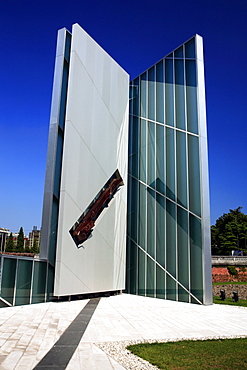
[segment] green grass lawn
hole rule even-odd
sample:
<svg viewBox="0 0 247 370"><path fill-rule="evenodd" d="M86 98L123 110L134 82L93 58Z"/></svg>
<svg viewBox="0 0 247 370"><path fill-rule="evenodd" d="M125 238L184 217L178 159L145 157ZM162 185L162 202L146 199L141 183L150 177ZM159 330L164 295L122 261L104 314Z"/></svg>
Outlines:
<svg viewBox="0 0 247 370"><path fill-rule="evenodd" d="M247 307L247 300L243 299L241 299L237 302L235 302L231 299L233 298L226 298L224 301L220 299L220 296L214 296L213 299L213 303L220 304L230 305L239 306Z"/></svg>
<svg viewBox="0 0 247 370"><path fill-rule="evenodd" d="M241 338L239 339L209 340L201 341L184 341L164 343L146 343L128 346L127 349L131 351L134 354L146 360L160 369L179 370L187 370L216 369L214 370L221 369L247 369L247 338Z"/></svg>

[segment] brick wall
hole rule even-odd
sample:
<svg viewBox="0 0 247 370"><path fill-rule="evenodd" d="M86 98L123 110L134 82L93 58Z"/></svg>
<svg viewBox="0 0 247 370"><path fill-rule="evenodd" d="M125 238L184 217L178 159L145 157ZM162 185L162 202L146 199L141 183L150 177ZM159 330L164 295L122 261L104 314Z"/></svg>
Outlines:
<svg viewBox="0 0 247 370"><path fill-rule="evenodd" d="M234 276L229 274L227 267L212 267L212 281L215 282L232 282L230 281L236 282L241 281L239 282L247 281L247 267L245 272L240 271L242 270L240 269L242 268L236 267L237 272L238 270L238 275Z"/></svg>

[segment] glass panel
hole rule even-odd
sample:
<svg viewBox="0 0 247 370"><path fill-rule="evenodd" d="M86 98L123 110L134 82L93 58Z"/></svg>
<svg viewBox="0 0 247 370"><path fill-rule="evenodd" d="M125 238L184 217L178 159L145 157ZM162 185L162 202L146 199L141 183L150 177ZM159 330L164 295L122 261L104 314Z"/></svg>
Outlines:
<svg viewBox="0 0 247 370"><path fill-rule="evenodd" d="M154 259L155 243L155 192L152 190L148 188L147 191L147 251Z"/></svg>
<svg viewBox="0 0 247 370"><path fill-rule="evenodd" d="M50 240L49 257L49 261L54 264L55 262L56 245L57 235L58 215L58 208L59 200L53 196L52 211L51 225L50 234Z"/></svg>
<svg viewBox="0 0 247 370"><path fill-rule="evenodd" d="M128 294L130 291L130 263L131 265L130 257L131 241L129 237L127 235L126 242L126 288L125 290Z"/></svg>
<svg viewBox="0 0 247 370"><path fill-rule="evenodd" d="M167 125L174 126L174 87L173 82L174 84L173 77L173 60L166 59L165 62L165 122Z"/></svg>
<svg viewBox="0 0 247 370"><path fill-rule="evenodd" d="M195 58L195 38L192 39L185 44L185 57L188 58Z"/></svg>
<svg viewBox="0 0 247 370"><path fill-rule="evenodd" d="M190 268L191 290L192 294L196 296L202 303L203 299L203 278L202 273L203 269L202 262L202 238L201 225L201 221L194 216L190 214L189 220L190 224L189 223L190 229L190 262L191 270ZM192 302L197 303L196 300L192 299Z"/></svg>
<svg viewBox="0 0 247 370"><path fill-rule="evenodd" d="M184 130L185 128L185 105L184 84L184 64L183 60L175 60L175 101L176 121L176 127L177 127Z"/></svg>
<svg viewBox="0 0 247 370"><path fill-rule="evenodd" d="M129 85L129 114L132 115L133 113L133 100L135 96L135 92L132 80Z"/></svg>
<svg viewBox="0 0 247 370"><path fill-rule="evenodd" d="M156 194L156 260L161 266L165 268L165 198L157 193Z"/></svg>
<svg viewBox="0 0 247 370"><path fill-rule="evenodd" d="M160 125L156 125L156 189L163 194L165 194L165 166L164 159L165 161L164 148L164 144L165 140L164 135L164 126Z"/></svg>
<svg viewBox="0 0 247 370"><path fill-rule="evenodd" d="M68 82L69 68L69 63L64 59L63 73L62 78L61 95L60 100L60 104L59 121L59 125L62 130L64 130L65 120L66 109L67 93Z"/></svg>
<svg viewBox="0 0 247 370"><path fill-rule="evenodd" d="M139 150L138 145L139 125L139 121L138 117L133 117L131 120L131 124L130 128L131 132L131 147L129 150L129 168L130 174L131 174L136 177L138 177L138 158Z"/></svg>
<svg viewBox="0 0 247 370"><path fill-rule="evenodd" d="M1 293L1 297L3 298L11 304L13 304L14 289L15 285L16 268L17 260L13 258L4 258L3 263L2 280Z"/></svg>
<svg viewBox="0 0 247 370"><path fill-rule="evenodd" d="M189 181L189 203L191 212L199 216L201 215L200 189L200 170L199 147L199 138L195 136L188 135L188 167L189 175L188 173Z"/></svg>
<svg viewBox="0 0 247 370"><path fill-rule="evenodd" d="M189 269L188 240L188 212L177 206L177 239L178 261L178 280L185 288L189 289ZM179 300L187 302L189 298L188 293L184 290L179 288Z"/></svg>
<svg viewBox="0 0 247 370"><path fill-rule="evenodd" d="M45 262L34 262L33 282L32 293L32 303L38 303L45 302L45 297L46 281L47 267L47 263Z"/></svg>
<svg viewBox="0 0 247 370"><path fill-rule="evenodd" d="M189 303L190 299L190 297L189 293L178 284L178 299L179 301Z"/></svg>
<svg viewBox="0 0 247 370"><path fill-rule="evenodd" d="M29 304L30 302L30 295L32 276L33 261L19 259L18 262L17 280L16 283L16 290L15 305L20 305Z"/></svg>
<svg viewBox="0 0 247 370"><path fill-rule="evenodd" d="M138 269L137 271L138 265L138 248L134 242L130 241L130 255L129 272L129 283L130 289L129 293L132 294L136 294L138 293L137 280L137 275Z"/></svg>
<svg viewBox="0 0 247 370"><path fill-rule="evenodd" d="M139 78L136 78L133 82L134 95L133 100L133 114L138 116L139 114Z"/></svg>
<svg viewBox="0 0 247 370"><path fill-rule="evenodd" d="M71 41L71 39L72 35L68 32L66 32L66 36L65 49L64 55L67 61L69 62L70 58Z"/></svg>
<svg viewBox="0 0 247 370"><path fill-rule="evenodd" d="M127 235L131 235L131 214L132 210L131 208L132 190L132 178L129 174L128 177L128 182L127 199Z"/></svg>
<svg viewBox="0 0 247 370"><path fill-rule="evenodd" d="M152 187L155 188L155 179L156 181L155 174L155 124L151 122L148 122L148 135L147 154L147 184Z"/></svg>
<svg viewBox="0 0 247 370"><path fill-rule="evenodd" d="M174 134L174 130L169 128L166 128L166 193L167 197L173 200L175 200L175 155Z"/></svg>
<svg viewBox="0 0 247 370"><path fill-rule="evenodd" d="M141 295L145 296L146 289L145 282L146 261L146 256L138 247L138 294Z"/></svg>
<svg viewBox="0 0 247 370"><path fill-rule="evenodd" d="M174 57L177 58L183 58L183 45L181 46L174 51Z"/></svg>
<svg viewBox="0 0 247 370"><path fill-rule="evenodd" d="M54 287L54 267L52 265L48 264L48 273L47 288L47 292L46 301L51 301L54 297L53 293Z"/></svg>
<svg viewBox="0 0 247 370"><path fill-rule="evenodd" d="M139 225L138 232L139 236L138 239L138 243L145 251L146 249L146 237L147 227L146 223L147 217L146 218L147 205L147 192L146 188L143 184L139 183Z"/></svg>
<svg viewBox="0 0 247 370"><path fill-rule="evenodd" d="M176 149L177 171L177 200L178 204L183 205L181 206L187 207L187 170L186 149L186 134L179 131L177 131L176 134Z"/></svg>
<svg viewBox="0 0 247 370"><path fill-rule="evenodd" d="M176 226L176 205L168 200L166 200L166 254L166 268L169 273L175 278L176 278Z"/></svg>
<svg viewBox="0 0 247 370"><path fill-rule="evenodd" d="M155 120L155 67L153 67L148 70L148 118L152 120Z"/></svg>
<svg viewBox="0 0 247 370"><path fill-rule="evenodd" d="M188 60L185 62L186 74L186 96L187 118L187 130L196 134L198 134L198 120L197 99L197 94L196 67L196 62L192 60Z"/></svg>
<svg viewBox="0 0 247 370"><path fill-rule="evenodd" d="M165 103L164 98L164 75L163 60L156 65L156 121L163 123L164 123L164 107Z"/></svg>
<svg viewBox="0 0 247 370"><path fill-rule="evenodd" d="M175 280L173 279L167 274L166 279L166 299L171 300L176 300L177 286L177 284Z"/></svg>
<svg viewBox="0 0 247 370"><path fill-rule="evenodd" d="M166 297L166 288L165 290L166 275L165 271L161 269L157 264L156 267L156 297L158 298L165 299Z"/></svg>
<svg viewBox="0 0 247 370"><path fill-rule="evenodd" d="M129 129L128 136L129 134L128 141L128 172L131 173L132 173L132 164L131 157L133 149L133 116L131 115L129 115Z"/></svg>
<svg viewBox="0 0 247 370"><path fill-rule="evenodd" d="M55 166L54 183L54 189L53 191L56 197L58 198L60 193L60 189L61 171L62 163L63 145L63 132L59 127L58 131L57 142L56 162Z"/></svg>
<svg viewBox="0 0 247 370"><path fill-rule="evenodd" d="M146 139L147 131L147 123L145 120L141 120L140 126L140 130L139 149L139 176L140 180L146 183L147 179L147 165L146 161L147 155L147 143Z"/></svg>
<svg viewBox="0 0 247 370"><path fill-rule="evenodd" d="M141 117L147 118L147 74L146 72L141 75L141 82L140 80L141 86L140 92L141 106L141 111L140 113Z"/></svg>
<svg viewBox="0 0 247 370"><path fill-rule="evenodd" d="M129 212L128 217L130 217L130 223L128 231L131 238L132 239L136 242L137 242L137 224L138 204L138 183L133 177L130 181L131 192L128 205L128 210L129 208L128 214Z"/></svg>
<svg viewBox="0 0 247 370"><path fill-rule="evenodd" d="M146 295L150 297L154 297L155 295L155 265L154 261L147 257L147 280L146 284L147 288L146 291Z"/></svg>

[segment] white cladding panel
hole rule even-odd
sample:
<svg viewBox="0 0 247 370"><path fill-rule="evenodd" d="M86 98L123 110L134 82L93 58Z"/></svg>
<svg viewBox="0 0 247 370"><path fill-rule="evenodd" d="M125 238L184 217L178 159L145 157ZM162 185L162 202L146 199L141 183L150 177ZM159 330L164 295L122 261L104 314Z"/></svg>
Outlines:
<svg viewBox="0 0 247 370"><path fill-rule="evenodd" d="M120 290L125 288L126 217L127 203L127 167L129 76L79 25L75 24L72 30L72 39L65 128L59 213L54 295L59 296L101 291ZM82 248L77 248L69 232L71 228L112 175L118 169L124 184L101 214L97 220L91 238L84 242Z"/></svg>

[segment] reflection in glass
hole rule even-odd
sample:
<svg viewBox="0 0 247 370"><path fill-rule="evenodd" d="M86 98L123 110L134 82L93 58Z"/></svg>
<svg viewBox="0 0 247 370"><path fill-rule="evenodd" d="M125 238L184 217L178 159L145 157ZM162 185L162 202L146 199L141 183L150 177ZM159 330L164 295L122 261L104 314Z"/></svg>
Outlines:
<svg viewBox="0 0 247 370"><path fill-rule="evenodd" d="M164 123L164 75L163 60L156 65L156 121L163 123Z"/></svg>
<svg viewBox="0 0 247 370"><path fill-rule="evenodd" d="M189 289L189 265L188 242L188 212L181 208L182 207L177 207L177 238L178 272L178 280L185 288ZM189 296L187 292L179 286L178 294L181 301L188 302Z"/></svg>
<svg viewBox="0 0 247 370"><path fill-rule="evenodd" d="M156 266L156 297L158 298L162 298L162 299L166 298L166 287L165 289L166 283L166 274L164 270L162 269L157 265Z"/></svg>
<svg viewBox="0 0 247 370"><path fill-rule="evenodd" d="M167 197L173 200L175 200L175 151L174 134L174 130L169 128L166 128L166 193Z"/></svg>
<svg viewBox="0 0 247 370"><path fill-rule="evenodd" d="M151 122L148 122L148 132L147 151L147 182L150 186L154 187L156 178L155 175L155 124Z"/></svg>
<svg viewBox="0 0 247 370"><path fill-rule="evenodd" d="M134 95L133 96L133 114L137 116L139 115L139 101L140 95L139 78L136 78L133 82L133 91Z"/></svg>
<svg viewBox="0 0 247 370"><path fill-rule="evenodd" d="M155 67L153 67L148 70L148 118L152 120L155 120Z"/></svg>
<svg viewBox="0 0 247 370"><path fill-rule="evenodd" d="M186 134L182 132L178 131L176 133L176 149L177 171L177 200L178 204L183 205L181 206L187 207L187 167L186 140Z"/></svg>
<svg viewBox="0 0 247 370"><path fill-rule="evenodd" d="M146 138L147 132L147 124L146 120L141 120L140 123L140 128L139 133L140 131L139 150L139 176L140 180L146 183L147 181L147 167L146 163L147 153L147 142Z"/></svg>
<svg viewBox="0 0 247 370"><path fill-rule="evenodd" d="M164 131L164 126L162 125L158 125L157 123L156 128L156 179L156 189L163 194L165 194L165 159L164 146L165 142Z"/></svg>
<svg viewBox="0 0 247 370"><path fill-rule="evenodd" d="M7 258L5 257L4 259L2 275L1 294L2 297L12 305L13 303L14 291L15 283L16 269L17 259L11 258Z"/></svg>
<svg viewBox="0 0 247 370"><path fill-rule="evenodd" d="M174 51L174 57L177 58L183 58L183 45L181 46Z"/></svg>
<svg viewBox="0 0 247 370"><path fill-rule="evenodd" d="M193 295L195 295L201 302L203 299L203 280L202 275L203 271L202 260L202 242L201 221L197 218L190 214L189 220L190 238L190 265L194 267L190 269L191 291ZM192 299L192 302L197 303L196 300Z"/></svg>
<svg viewBox="0 0 247 370"><path fill-rule="evenodd" d="M183 60L175 60L175 102L176 122L176 127L185 130L185 104L184 83L184 64Z"/></svg>
<svg viewBox="0 0 247 370"><path fill-rule="evenodd" d="M141 107L140 112L141 117L146 118L147 118L147 74L146 72L141 75L141 79L140 84L141 84L140 93L140 103Z"/></svg>
<svg viewBox="0 0 247 370"><path fill-rule="evenodd" d="M20 305L29 304L30 302L30 295L32 276L33 261L27 260L23 260L19 259L18 262L17 277L16 286L16 290L15 305Z"/></svg>
<svg viewBox="0 0 247 370"><path fill-rule="evenodd" d="M142 252L138 247L138 294L140 295L144 295L145 297L146 289L145 275L146 267L146 260L147 258L144 252Z"/></svg>
<svg viewBox="0 0 247 370"><path fill-rule="evenodd" d="M155 265L154 261L149 258L147 258L147 274L146 291L146 295L150 297L154 297L155 295Z"/></svg>
<svg viewBox="0 0 247 370"><path fill-rule="evenodd" d="M163 267L165 268L165 250L166 246L165 241L166 243L165 236L166 232L165 231L165 198L157 193L156 196L156 259L159 264Z"/></svg>
<svg viewBox="0 0 247 370"><path fill-rule="evenodd" d="M195 38L192 38L192 39L185 43L185 58L195 58Z"/></svg>
<svg viewBox="0 0 247 370"><path fill-rule="evenodd" d="M177 259L176 252L176 207L174 203L167 200L166 203L166 212L167 210L166 217L166 268L169 273L175 278L176 278L176 257Z"/></svg>
<svg viewBox="0 0 247 370"><path fill-rule="evenodd" d="M170 126L174 126L174 91L173 70L173 60L166 59L165 62L165 123Z"/></svg>
<svg viewBox="0 0 247 370"><path fill-rule="evenodd" d="M149 188L148 187L147 196L147 251L154 259L155 243L155 192Z"/></svg>
<svg viewBox="0 0 247 370"><path fill-rule="evenodd" d="M201 210L200 187L200 179L199 146L199 138L195 136L188 135L188 167L189 189L189 205L190 211L199 216L201 216Z"/></svg>
<svg viewBox="0 0 247 370"><path fill-rule="evenodd" d="M185 64L186 76L186 98L187 120L187 125L188 131L192 132L193 133L198 134L198 119L197 98L197 91L196 70L196 62L192 60L186 60Z"/></svg>
<svg viewBox="0 0 247 370"><path fill-rule="evenodd" d="M130 127L132 137L130 143L131 147L129 161L130 174L134 176L130 182L128 204L128 234L135 243L128 243L127 261L132 258L133 262L128 262L127 271L127 281L134 279L131 286L131 291L138 294L188 302L199 303L192 297L192 293L202 302L203 283L202 274L202 235L201 204L201 174L198 130L199 120L198 116L197 65L195 47L195 38L193 38L145 72L140 77L140 120L136 130ZM130 270L130 265L137 271ZM138 162L134 161L138 155ZM151 120L142 119L147 117Z"/></svg>
<svg viewBox="0 0 247 370"><path fill-rule="evenodd" d="M145 186L141 183L139 183L139 215L138 219L139 221L138 234L139 234L138 239L138 243L145 251L146 249L146 235L147 227L146 223L147 217L146 218L147 202L147 191Z"/></svg>
<svg viewBox="0 0 247 370"><path fill-rule="evenodd" d="M45 301L46 277L47 271L47 263L45 262L40 262L42 261L36 262L35 260L34 265L33 277L32 296L32 303L40 303Z"/></svg>

